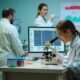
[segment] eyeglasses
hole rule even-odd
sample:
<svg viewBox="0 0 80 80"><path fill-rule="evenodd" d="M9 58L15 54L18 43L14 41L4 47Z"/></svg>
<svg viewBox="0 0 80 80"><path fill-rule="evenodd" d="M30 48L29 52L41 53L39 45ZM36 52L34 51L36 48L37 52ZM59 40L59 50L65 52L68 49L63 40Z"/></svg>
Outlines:
<svg viewBox="0 0 80 80"><path fill-rule="evenodd" d="M62 36L64 34L60 33L56 33L59 35L57 36Z"/></svg>

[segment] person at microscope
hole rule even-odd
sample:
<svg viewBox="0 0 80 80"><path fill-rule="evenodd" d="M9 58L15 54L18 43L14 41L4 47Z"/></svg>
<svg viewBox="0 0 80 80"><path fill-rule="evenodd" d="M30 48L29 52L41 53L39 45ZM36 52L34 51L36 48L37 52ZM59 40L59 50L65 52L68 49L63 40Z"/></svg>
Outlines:
<svg viewBox="0 0 80 80"><path fill-rule="evenodd" d="M58 56L57 60L61 60L63 66L64 66L68 67L71 73L70 73L72 80L80 80L80 34L78 30L76 28L72 21L68 20L65 20L61 21L57 24L56 29L56 30L58 34L58 36L62 42L63 41L65 43L70 42L70 49L66 56L63 55L59 53L56 54L57 58ZM46 47L50 48L50 44L48 41L48 46ZM66 59L66 64L65 62Z"/></svg>

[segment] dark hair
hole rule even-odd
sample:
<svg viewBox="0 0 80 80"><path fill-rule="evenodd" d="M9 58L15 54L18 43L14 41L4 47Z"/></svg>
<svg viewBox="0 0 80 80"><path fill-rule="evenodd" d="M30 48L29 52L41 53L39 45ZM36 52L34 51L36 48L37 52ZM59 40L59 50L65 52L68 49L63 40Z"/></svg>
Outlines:
<svg viewBox="0 0 80 80"><path fill-rule="evenodd" d="M78 30L76 30L76 28L74 24L71 22L73 21L67 20L63 21L61 21L57 24L56 28L62 30L64 32L65 32L69 29L72 33L74 36L79 35L80 37L80 34Z"/></svg>
<svg viewBox="0 0 80 80"><path fill-rule="evenodd" d="M40 5L39 3L38 9L38 11L43 9L42 8L45 6L47 7L47 4L43 3L41 3ZM37 16L41 14L38 12L37 15Z"/></svg>
<svg viewBox="0 0 80 80"><path fill-rule="evenodd" d="M7 8L2 11L2 16L3 18L7 18L10 14L13 15L14 15L15 10L11 8Z"/></svg>

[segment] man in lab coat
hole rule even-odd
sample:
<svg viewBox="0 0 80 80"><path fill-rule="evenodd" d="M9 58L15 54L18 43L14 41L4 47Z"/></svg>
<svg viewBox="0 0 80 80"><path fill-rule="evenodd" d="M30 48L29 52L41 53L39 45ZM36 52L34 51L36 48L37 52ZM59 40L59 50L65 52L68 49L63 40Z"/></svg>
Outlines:
<svg viewBox="0 0 80 80"><path fill-rule="evenodd" d="M21 40L20 40L18 32L16 28L12 23L13 23L14 15L15 10L11 8L7 8L3 10L2 13L2 19L0 21L0 66L5 65L7 62L7 58L10 57L20 57L26 55L23 50Z"/></svg>

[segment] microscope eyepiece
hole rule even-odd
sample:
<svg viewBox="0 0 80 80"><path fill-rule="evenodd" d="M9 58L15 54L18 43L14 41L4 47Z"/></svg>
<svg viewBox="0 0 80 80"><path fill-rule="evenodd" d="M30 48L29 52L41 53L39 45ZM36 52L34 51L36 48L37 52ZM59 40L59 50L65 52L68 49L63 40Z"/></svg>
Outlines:
<svg viewBox="0 0 80 80"><path fill-rule="evenodd" d="M51 44L57 40L59 38L57 37L53 38L55 39L50 40L50 42Z"/></svg>

